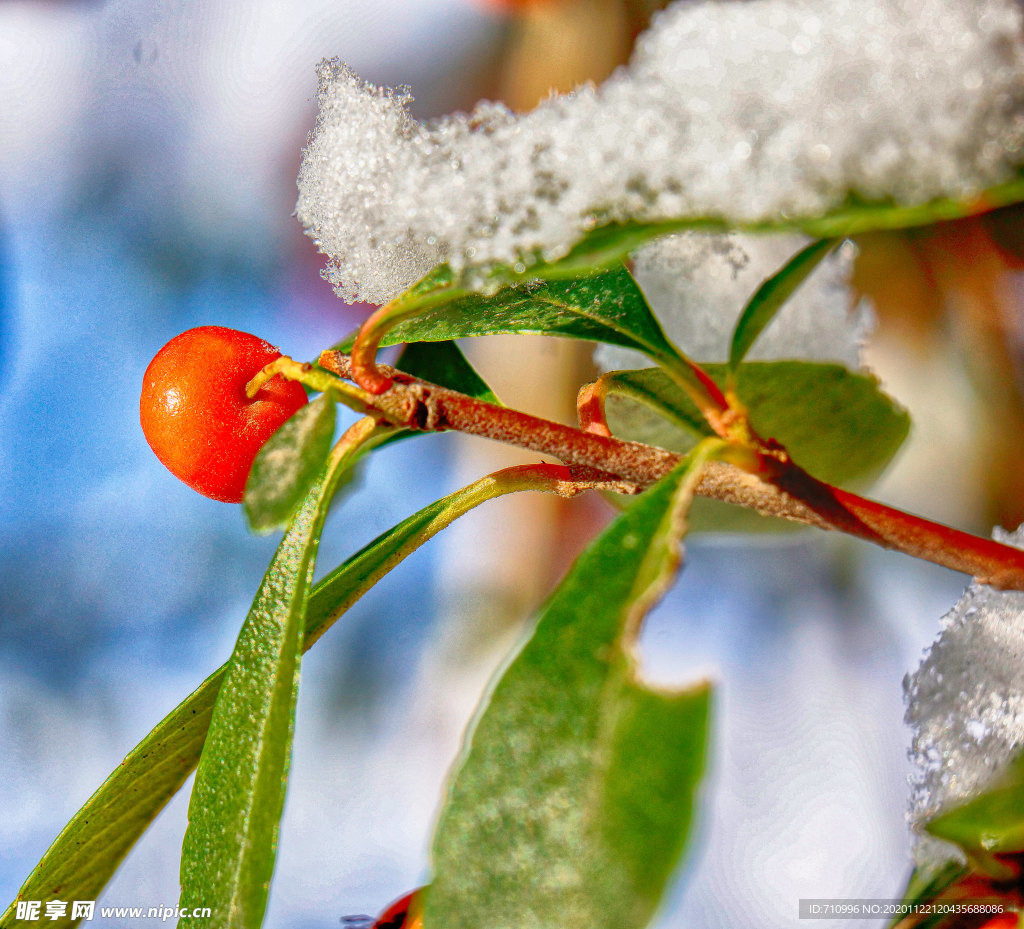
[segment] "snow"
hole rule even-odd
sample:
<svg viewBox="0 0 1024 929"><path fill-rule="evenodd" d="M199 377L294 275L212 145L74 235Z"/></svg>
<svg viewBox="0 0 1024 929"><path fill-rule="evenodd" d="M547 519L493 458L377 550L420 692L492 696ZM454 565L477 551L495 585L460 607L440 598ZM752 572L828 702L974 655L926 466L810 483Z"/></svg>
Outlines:
<svg viewBox="0 0 1024 929"><path fill-rule="evenodd" d="M726 234L683 233L659 239L634 254L634 275L669 338L690 357L703 363L727 360L733 326L746 303L764 280L774 274L809 241L799 235L763 236ZM826 258L787 302L753 345L747 357L752 360L800 359L839 362L854 370L860 367L860 350L875 321L867 301L858 301L848 284L857 248L848 241ZM600 346L594 356L604 371L652 366L650 361L637 353L611 346Z"/></svg>
<svg viewBox="0 0 1024 929"><path fill-rule="evenodd" d="M604 222L710 216L735 224L822 213L842 205L851 194L913 204L941 196L965 197L1010 178L1024 158L1024 30L1017 0L763 0L700 2L674 3L639 41L631 63L603 83L549 99L527 114L515 115L499 104L483 103L475 111L420 124L408 114L409 95L366 85L338 60L320 64L320 114L300 168L297 215L329 260L325 275L345 299L385 303L442 260L459 270L554 259L566 253L589 229Z"/></svg>
<svg viewBox="0 0 1024 929"><path fill-rule="evenodd" d="M912 776L911 823L917 828L942 808L980 793L1024 747L1024 592L998 590L972 582L957 605L943 618L941 634L927 652L918 670L904 680L908 706L905 720L915 729L910 755L916 770ZM918 843L917 856L920 864L953 855L952 847L929 838ZM1024 548L1024 525L1012 533L995 532L996 540Z"/></svg>

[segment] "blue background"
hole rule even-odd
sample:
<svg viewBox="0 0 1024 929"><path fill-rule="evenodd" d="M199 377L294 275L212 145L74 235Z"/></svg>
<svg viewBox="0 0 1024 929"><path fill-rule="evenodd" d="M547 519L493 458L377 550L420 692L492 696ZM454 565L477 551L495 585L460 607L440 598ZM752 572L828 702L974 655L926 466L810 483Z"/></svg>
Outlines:
<svg viewBox="0 0 1024 929"><path fill-rule="evenodd" d="M21 2L0 7L0 499L0 890L8 900L63 824L148 729L226 656L277 540L248 535L239 509L200 498L168 475L148 450L138 425L138 389L148 360L170 337L194 325L218 324L255 332L297 358L311 357L352 328L366 311L341 304L318 275L319 259L291 216L300 148L315 116L315 63L338 54L369 80L413 84L421 116L472 103L475 76L501 44L503 23L468 0L169 4ZM844 542L797 534L780 542L694 541L684 579L652 619L643 644L648 673L661 682L683 683L704 672L719 681L714 759L689 879L674 895L663 925L758 927L793 924L798 896L894 896L908 866L900 683L964 583L948 573ZM345 913L374 911L427 877L427 845L444 775L479 693L516 631L481 649L480 663L447 677L443 655L451 598L444 595L439 546L427 546L369 594L307 659L280 859L267 926L335 926ZM452 439L439 436L376 455L357 492L331 518L320 555L328 568L374 535L455 486ZM187 795L181 794L131 855L100 902L119 905L173 906Z"/></svg>

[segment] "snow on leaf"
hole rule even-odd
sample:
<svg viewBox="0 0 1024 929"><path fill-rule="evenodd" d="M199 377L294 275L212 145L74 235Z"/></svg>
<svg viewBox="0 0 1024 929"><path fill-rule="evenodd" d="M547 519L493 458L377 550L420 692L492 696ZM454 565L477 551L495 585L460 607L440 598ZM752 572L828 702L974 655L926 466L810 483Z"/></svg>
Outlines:
<svg viewBox="0 0 1024 929"><path fill-rule="evenodd" d="M362 82L339 61L320 65L320 113L300 170L297 215L330 261L325 274L345 298L380 303L398 294L438 263L447 260L455 271L561 258L596 224L708 218L739 226L820 214L862 201L921 204L936 198L967 198L1012 179L1024 158L1024 30L1017 0L761 0L757 2L687 2L674 3L639 41L631 62L602 85L551 98L529 113L517 116L499 104L483 103L472 112L421 124L408 114L408 92L387 92Z"/></svg>

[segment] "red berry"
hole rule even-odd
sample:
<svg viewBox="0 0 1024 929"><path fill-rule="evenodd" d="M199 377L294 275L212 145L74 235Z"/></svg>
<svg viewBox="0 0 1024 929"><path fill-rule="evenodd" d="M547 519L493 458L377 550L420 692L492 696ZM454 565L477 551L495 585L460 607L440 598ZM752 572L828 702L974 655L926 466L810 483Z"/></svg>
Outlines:
<svg viewBox="0 0 1024 929"><path fill-rule="evenodd" d="M308 401L302 385L278 375L265 384L251 401L246 395L246 385L260 370L280 356L280 351L254 335L218 326L206 326L189 330L173 338L155 355L144 376L140 406L141 425L147 441L159 460L177 477L202 495L224 502L241 502L251 465L260 448L283 423Z"/></svg>
<svg viewBox="0 0 1024 929"><path fill-rule="evenodd" d="M419 890L407 894L391 904L378 918L372 929L422 929L422 920L419 911Z"/></svg>
<svg viewBox="0 0 1024 929"><path fill-rule="evenodd" d="M981 925L978 929L1016 929L1019 925L1019 916L1018 912L1009 911L996 915Z"/></svg>

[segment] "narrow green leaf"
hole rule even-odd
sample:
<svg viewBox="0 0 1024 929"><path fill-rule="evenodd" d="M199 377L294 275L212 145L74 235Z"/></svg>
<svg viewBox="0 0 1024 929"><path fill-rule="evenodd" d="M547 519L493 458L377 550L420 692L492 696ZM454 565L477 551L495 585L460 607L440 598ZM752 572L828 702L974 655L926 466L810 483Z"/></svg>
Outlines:
<svg viewBox="0 0 1024 929"><path fill-rule="evenodd" d="M317 477L330 450L334 434L336 400L329 390L300 409L282 425L258 453L246 484L244 504L250 527L257 532L268 532L287 524Z"/></svg>
<svg viewBox="0 0 1024 929"><path fill-rule="evenodd" d="M785 218L765 221L741 227L750 231L800 231L814 238L847 237L867 232L917 227L979 214L1003 206L1024 201L1024 171L1019 171L1013 178L967 198L941 197L919 204L906 204L887 199L871 200L854 193L842 204L823 215Z"/></svg>
<svg viewBox="0 0 1024 929"><path fill-rule="evenodd" d="M655 222L598 222L564 257L550 262L523 256L524 265L469 268L460 278L446 265L440 265L399 298L399 302L444 302L481 289L481 281L487 291L509 286L517 287L531 280L563 281L615 268L633 251L662 236L688 231L715 233L738 231L757 233L802 233L816 239L843 238L874 231L910 228L967 217L1024 201L1024 174L1023 170L1009 180L968 199L938 198L928 202L908 205L887 199L873 201L854 194L824 215L800 216L781 216L755 222L737 223L718 216L687 216ZM347 351L348 347L343 343L336 348Z"/></svg>
<svg viewBox="0 0 1024 929"><path fill-rule="evenodd" d="M501 677L473 732L469 748L451 784L433 844L434 875L423 915L426 929L460 926L493 929L558 929L573 925L593 929L639 929L649 921L684 847L705 762L709 705L709 685L674 693L653 692L638 682L630 651L644 613L664 591L677 564L684 518L703 460L691 460L640 496L584 553L551 598L532 637Z"/></svg>
<svg viewBox="0 0 1024 929"><path fill-rule="evenodd" d="M1024 754L1015 759L987 790L975 797L936 816L927 823L926 828L931 835L956 844L975 860L988 861L992 854L1024 852Z"/></svg>
<svg viewBox="0 0 1024 929"><path fill-rule="evenodd" d="M19 900L96 900L124 857L196 767L206 739L215 702L229 665L224 664L162 721L127 756L60 833L18 891ZM303 650L310 648L339 617L384 575L440 530L477 505L500 494L529 488L487 477L429 505L368 544L317 584L311 595L306 612ZM15 900L0 916L0 929L15 929ZM66 929L80 922L67 917L46 923L56 929Z"/></svg>
<svg viewBox="0 0 1024 929"><path fill-rule="evenodd" d="M932 868L914 868L900 902L911 907L930 904L943 891L967 873L967 869L957 861L949 861ZM937 924L944 920L948 914L937 912L935 916L924 919L914 929L936 929ZM888 925L888 929L895 929L906 917L902 914L896 914Z"/></svg>
<svg viewBox="0 0 1024 929"><path fill-rule="evenodd" d="M853 194L844 202L824 215L778 217L750 223L738 223L716 216L689 216L648 223L633 222L600 224L586 234L565 257L556 261L531 263L522 272L510 267L489 269L484 276L490 283L508 283L533 277L553 280L574 277L614 266L634 250L661 236L685 231L714 232L742 231L756 233L800 232L817 239L842 238L873 231L909 228L975 215L1000 207L1024 201L1024 174L1023 170L1009 180L968 199L938 198L928 202L908 205L889 200L872 200ZM470 269L466 277L480 276L480 269Z"/></svg>
<svg viewBox="0 0 1024 929"><path fill-rule="evenodd" d="M819 479L832 484L846 484L876 476L897 451L909 432L909 418L905 411L883 393L876 378L869 374L855 373L838 364L792 361L743 363L736 371L735 391L748 410L752 424L760 435L780 440L798 464ZM686 451L699 438L711 433L688 397L663 373L655 368L615 373L609 380L608 418L613 432L623 438L647 442L678 451ZM728 375L725 364L703 366L716 382L724 385ZM657 415L645 415L644 406Z"/></svg>
<svg viewBox="0 0 1024 929"><path fill-rule="evenodd" d="M335 480L357 446L355 441L334 456L314 483L290 525L265 576L240 633L217 697L191 798L181 861L182 907L211 907L210 926L236 929L257 929L261 925L273 870L290 753L307 599L322 525Z"/></svg>
<svg viewBox="0 0 1024 929"><path fill-rule="evenodd" d="M122 860L163 807L175 795L194 769L204 742L224 670L224 666L209 677L175 709L125 758L63 829L20 888L18 900L96 900ZM0 916L1 929L11 929L22 924L16 922L16 900ZM70 918L70 907L67 916L46 924L61 929L79 924L80 920Z"/></svg>
<svg viewBox="0 0 1024 929"><path fill-rule="evenodd" d="M396 364L397 368L417 378L437 384L484 401L500 405L499 399L472 366L458 346L452 341L418 342L407 344Z"/></svg>
<svg viewBox="0 0 1024 929"><path fill-rule="evenodd" d="M327 630L337 617L341 615L381 578L411 553L466 512L489 499L507 493L531 488L527 486L506 483L492 477L485 477L425 507L379 536L319 582L309 603L306 622L306 639L310 645Z"/></svg>
<svg viewBox="0 0 1024 929"><path fill-rule="evenodd" d="M785 303L834 247L837 239L823 239L809 245L798 253L777 273L763 282L745 307L734 329L728 365L734 370L744 358L758 337Z"/></svg>

